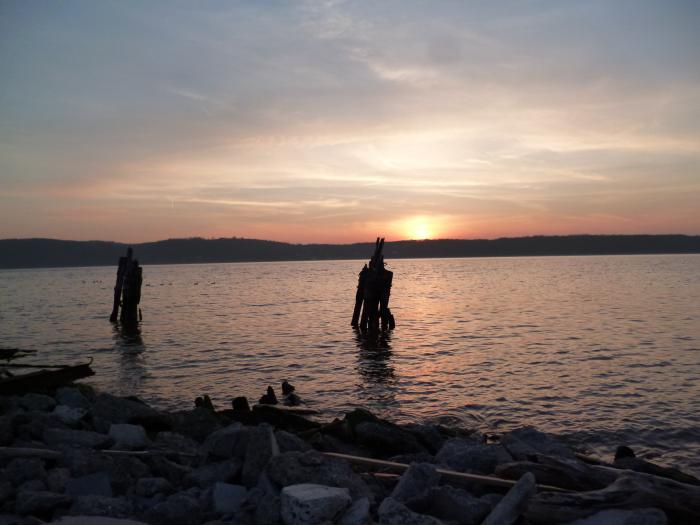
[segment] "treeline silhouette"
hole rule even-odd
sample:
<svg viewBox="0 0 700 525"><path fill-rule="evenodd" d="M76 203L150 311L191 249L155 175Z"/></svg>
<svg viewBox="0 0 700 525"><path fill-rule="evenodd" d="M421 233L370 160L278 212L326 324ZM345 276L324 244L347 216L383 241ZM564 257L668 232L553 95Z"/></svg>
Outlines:
<svg viewBox="0 0 700 525"><path fill-rule="evenodd" d="M435 240L387 242L383 250L387 259L408 258L581 255L622 254L700 253L700 236L674 235L570 235L566 236L539 236L482 240ZM373 243L337 244L297 244L242 238L222 238L218 239L186 238L136 244L131 245L141 264L163 264L350 259L367 259L373 250ZM127 244L102 241L72 241L48 239L0 239L0 268L25 268L116 265L120 256L126 254Z"/></svg>

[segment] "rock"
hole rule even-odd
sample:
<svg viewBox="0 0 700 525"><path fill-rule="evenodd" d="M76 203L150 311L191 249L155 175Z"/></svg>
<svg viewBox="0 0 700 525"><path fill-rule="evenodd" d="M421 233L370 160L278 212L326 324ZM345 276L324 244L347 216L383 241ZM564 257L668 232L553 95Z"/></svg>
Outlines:
<svg viewBox="0 0 700 525"><path fill-rule="evenodd" d="M316 484L299 484L286 487L281 492L281 516L285 525L313 525L335 520L350 504L352 500L347 488L330 487Z"/></svg>
<svg viewBox="0 0 700 525"><path fill-rule="evenodd" d="M87 415L87 410L83 408L73 407L66 405L57 405L51 413L68 426L75 426Z"/></svg>
<svg viewBox="0 0 700 525"><path fill-rule="evenodd" d="M105 471L101 471L74 479L69 480L66 484L65 489L65 494L76 497L91 495L110 497L113 495L111 483L111 476L109 472Z"/></svg>
<svg viewBox="0 0 700 525"><path fill-rule="evenodd" d="M260 477L256 486L249 492L243 507L249 511L252 515L255 523L261 525L271 523L275 524L280 523L280 509L281 505L280 500L281 495L279 490L271 480L267 474L263 473Z"/></svg>
<svg viewBox="0 0 700 525"><path fill-rule="evenodd" d="M15 491L12 482L3 480L0 483L0 505L13 497Z"/></svg>
<svg viewBox="0 0 700 525"><path fill-rule="evenodd" d="M532 427L524 427L504 434L501 439L501 443L516 460L526 460L539 453L544 455L557 456L574 459L575 455L571 448L554 437L548 434L539 431Z"/></svg>
<svg viewBox="0 0 700 525"><path fill-rule="evenodd" d="M173 421L170 415L161 413L136 398L123 398L104 393L98 395L91 409L96 429L105 432L109 430L110 424L121 423L139 424L150 431L156 432L171 429Z"/></svg>
<svg viewBox="0 0 700 525"><path fill-rule="evenodd" d="M232 399L232 410L240 412L250 412L250 406L246 397L242 396L239 396Z"/></svg>
<svg viewBox="0 0 700 525"><path fill-rule="evenodd" d="M93 431L53 428L47 428L44 433L44 442L50 447L56 448L64 446L92 448L105 448L111 443L111 439L107 436Z"/></svg>
<svg viewBox="0 0 700 525"><path fill-rule="evenodd" d="M12 418L9 416L0 416L0 446L7 446L11 444L14 440L14 426L12 423Z"/></svg>
<svg viewBox="0 0 700 525"><path fill-rule="evenodd" d="M14 458L5 466L4 477L14 485L17 486L26 481L36 479L44 480L47 474L44 468L44 460L37 458Z"/></svg>
<svg viewBox="0 0 700 525"><path fill-rule="evenodd" d="M248 493L247 489L240 485L235 485L218 482L213 486L212 499L213 506L216 512L223 514L228 514L237 512L247 497Z"/></svg>
<svg viewBox="0 0 700 525"><path fill-rule="evenodd" d="M477 445L471 444L460 438L454 438L447 441L434 458L437 463L450 469L462 472L472 472L485 474L489 474L493 473L497 464L497 455L493 446L487 445Z"/></svg>
<svg viewBox="0 0 700 525"><path fill-rule="evenodd" d="M434 425L418 424L410 424L402 425L401 427L415 436L421 445L427 449L433 455L437 453L443 445L445 441L444 437L440 433Z"/></svg>
<svg viewBox="0 0 700 525"><path fill-rule="evenodd" d="M529 500L536 493L536 483L534 475L530 472L521 477L518 481L508 492L485 519L481 525L509 525L515 522L527 506Z"/></svg>
<svg viewBox="0 0 700 525"><path fill-rule="evenodd" d="M71 505L71 498L67 496L47 491L22 491L17 494L15 511L21 515L47 515L51 513L58 507Z"/></svg>
<svg viewBox="0 0 700 525"><path fill-rule="evenodd" d="M147 525L146 523L129 519L122 519L105 517L89 516L68 516L61 518L57 521L52 521L49 525Z"/></svg>
<svg viewBox="0 0 700 525"><path fill-rule="evenodd" d="M34 492L45 491L47 490L47 486L45 482L39 479L34 479L23 482L16 490L18 492L27 491Z"/></svg>
<svg viewBox="0 0 700 525"><path fill-rule="evenodd" d="M68 468L72 476L78 477L112 468L113 464L113 460L100 452L91 449L75 448L64 448L62 457L59 462L61 467Z"/></svg>
<svg viewBox="0 0 700 525"><path fill-rule="evenodd" d="M56 401L51 397L47 395L35 393L27 393L19 399L19 405L27 411L44 411L42 412L51 411L56 405Z"/></svg>
<svg viewBox="0 0 700 525"><path fill-rule="evenodd" d="M127 456L113 456L111 466L109 470L112 477L112 486L117 493L124 493L135 484L138 479L152 476L151 470L145 462L135 457Z"/></svg>
<svg viewBox="0 0 700 525"><path fill-rule="evenodd" d="M145 497L151 497L159 493L167 493L171 492L173 488L171 483L167 479L160 477L139 478L135 487L135 493L140 496Z"/></svg>
<svg viewBox="0 0 700 525"><path fill-rule="evenodd" d="M240 423L236 422L224 428L217 430L209 435L205 440L202 448L211 456L221 458L229 458L234 457L242 460L246 454L246 448L248 443L249 429L245 427Z"/></svg>
<svg viewBox="0 0 700 525"><path fill-rule="evenodd" d="M109 429L109 436L114 440L116 445L119 448L132 449L144 448L148 445L149 441L145 431L143 427L139 425L127 424L112 424Z"/></svg>
<svg viewBox="0 0 700 525"><path fill-rule="evenodd" d="M280 453L295 451L306 451L312 449L311 445L294 434L281 430L275 431L275 437L279 447Z"/></svg>
<svg viewBox="0 0 700 525"><path fill-rule="evenodd" d="M378 510L379 520L379 525L441 525L444 523L431 516L422 515L412 511L403 504L389 497L383 501Z"/></svg>
<svg viewBox="0 0 700 525"><path fill-rule="evenodd" d="M272 429L269 425L263 424L251 429L249 434L247 447L241 475L242 484L249 488L255 486L260 475L263 471L271 458L279 454L279 448Z"/></svg>
<svg viewBox="0 0 700 525"><path fill-rule="evenodd" d="M196 408L192 410L179 412L176 415L176 421L174 430L201 443L208 435L221 428L221 424L215 413L210 410L203 408Z"/></svg>
<svg viewBox="0 0 700 525"><path fill-rule="evenodd" d="M259 404L275 405L278 404L278 400L272 386L268 386L266 392L259 400Z"/></svg>
<svg viewBox="0 0 700 525"><path fill-rule="evenodd" d="M58 403L74 408L78 408L86 410L90 408L90 403L86 396L76 387L62 387L57 389L55 397Z"/></svg>
<svg viewBox="0 0 700 525"><path fill-rule="evenodd" d="M70 471L68 468L60 467L49 470L45 481L50 491L58 493L64 493L66 485L71 478Z"/></svg>
<svg viewBox="0 0 700 525"><path fill-rule="evenodd" d="M190 484L203 488L212 485L217 482L226 482L231 480L237 476L241 470L241 462L235 459L230 459L222 462L206 464L190 472L185 480Z"/></svg>
<svg viewBox="0 0 700 525"><path fill-rule="evenodd" d="M165 431L161 431L156 436L153 446L155 449L181 453L192 454L196 455L200 453L200 446L196 441L191 438L175 432Z"/></svg>
<svg viewBox="0 0 700 525"><path fill-rule="evenodd" d="M434 465L427 463L417 463L411 465L402 476L390 496L397 501L404 502L421 494L437 484L440 479L440 475L437 471Z"/></svg>
<svg viewBox="0 0 700 525"><path fill-rule="evenodd" d="M355 501L343 514L338 523L338 525L368 525L370 522L370 503L368 498L364 497Z"/></svg>
<svg viewBox="0 0 700 525"><path fill-rule="evenodd" d="M127 518L133 514L133 507L130 501L122 497L110 497L95 495L78 496L75 500L69 511L69 515L78 515L97 516L119 518Z"/></svg>
<svg viewBox="0 0 700 525"><path fill-rule="evenodd" d="M364 497L373 498L372 492L360 477L355 473L347 462L338 459L328 458L315 451L306 452L289 452L273 457L267 466L266 471L271 481L282 487L298 484L309 483L348 488L353 499Z"/></svg>
<svg viewBox="0 0 700 525"><path fill-rule="evenodd" d="M285 396L289 395L295 391L295 387L286 380L284 380L282 384L282 394Z"/></svg>
<svg viewBox="0 0 700 525"><path fill-rule="evenodd" d="M187 466L176 463L162 456L154 456L148 459L148 463L150 466L153 473L158 476L164 477L175 486L180 486L189 479L189 475L193 472L193 469Z"/></svg>
<svg viewBox="0 0 700 525"><path fill-rule="evenodd" d="M637 456L634 452L630 447L623 445L617 447L616 452L614 457L614 461L616 461L625 458L634 458Z"/></svg>
<svg viewBox="0 0 700 525"><path fill-rule="evenodd" d="M394 455L426 451L412 434L403 430L399 427L390 423L382 421L365 421L356 425L354 429L357 444L370 450L374 453L385 457Z"/></svg>
<svg viewBox="0 0 700 525"><path fill-rule="evenodd" d="M191 494L184 492L174 494L161 503L157 504L145 513L147 523L155 525L198 525L201 521L201 509L197 498Z"/></svg>
<svg viewBox="0 0 700 525"><path fill-rule="evenodd" d="M612 509L599 512L588 517L571 522L567 525L666 525L668 522L666 515L663 511L655 508L628 510Z"/></svg>
<svg viewBox="0 0 700 525"><path fill-rule="evenodd" d="M456 522L462 525L479 525L496 504L486 497L477 498L465 490L449 486L436 486L421 495L406 502L407 506L414 511L430 515L449 522Z"/></svg>

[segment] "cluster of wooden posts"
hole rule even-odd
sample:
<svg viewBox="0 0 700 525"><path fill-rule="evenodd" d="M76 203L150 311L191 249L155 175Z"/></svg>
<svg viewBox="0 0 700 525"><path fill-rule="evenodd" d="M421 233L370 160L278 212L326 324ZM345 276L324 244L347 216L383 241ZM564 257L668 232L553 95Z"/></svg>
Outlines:
<svg viewBox="0 0 700 525"><path fill-rule="evenodd" d="M384 244L384 238L376 238L375 251L368 264L365 264L359 275L355 305L352 318L351 325L358 328L362 331L378 331L381 323L381 330L395 329L395 320L389 308L389 302L393 276L393 272L386 270L382 252Z"/></svg>
<svg viewBox="0 0 700 525"><path fill-rule="evenodd" d="M137 259L133 259L133 250L129 246L126 256L120 257L119 262L115 287L114 292L113 310L110 316L110 321L115 322L119 319L123 326L131 327L135 327L141 318L141 312L138 306L141 296L142 274L142 269L139 265ZM119 309L121 305L121 315L119 315Z"/></svg>

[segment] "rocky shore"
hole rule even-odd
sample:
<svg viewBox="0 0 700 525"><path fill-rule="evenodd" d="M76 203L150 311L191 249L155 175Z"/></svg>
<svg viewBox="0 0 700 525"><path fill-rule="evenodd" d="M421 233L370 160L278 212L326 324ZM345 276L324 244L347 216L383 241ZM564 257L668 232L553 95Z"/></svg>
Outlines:
<svg viewBox="0 0 700 525"><path fill-rule="evenodd" d="M575 525L700 523L700 482L692 476L636 458L631 450L622 446L609 464L583 456L554 436L526 427L498 436L485 436L474 430L419 424L395 425L359 408L327 424L318 422L298 410L260 404L250 409L246 400L237 397L232 409L217 410L204 398L194 408L177 412L160 411L137 399L116 397L78 384L47 393L0 397L0 525L48 523L146 523L158 525L241 524L437 525L441 524L486 525L571 523Z"/></svg>

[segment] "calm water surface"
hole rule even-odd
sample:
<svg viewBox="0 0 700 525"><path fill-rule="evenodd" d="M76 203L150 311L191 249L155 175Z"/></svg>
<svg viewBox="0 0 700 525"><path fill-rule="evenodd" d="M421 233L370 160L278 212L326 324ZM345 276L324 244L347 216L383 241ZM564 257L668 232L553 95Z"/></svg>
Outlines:
<svg viewBox="0 0 700 525"><path fill-rule="evenodd" d="M118 394L136 394L154 404L170 408L191 406L193 398L206 392L222 407L238 394L257 399L268 385L289 379L306 402L329 416L361 404L395 420L439 420L500 431L526 424L559 433L609 459L616 445L626 443L658 461L700 473L700 255L453 259L389 261L395 276L391 303L398 329L379 341L365 340L349 327L360 261L145 266L141 305L144 317L140 339L126 339L108 322L116 267L0 271L0 345L39 349L41 361L73 363L92 355L97 374L90 382Z"/></svg>

